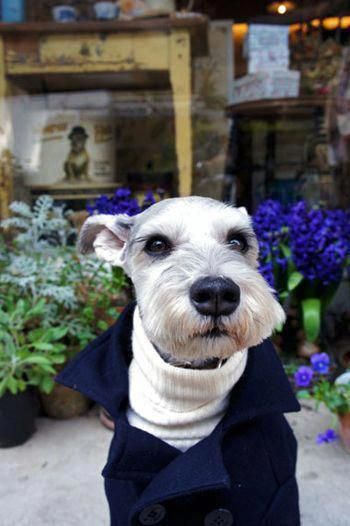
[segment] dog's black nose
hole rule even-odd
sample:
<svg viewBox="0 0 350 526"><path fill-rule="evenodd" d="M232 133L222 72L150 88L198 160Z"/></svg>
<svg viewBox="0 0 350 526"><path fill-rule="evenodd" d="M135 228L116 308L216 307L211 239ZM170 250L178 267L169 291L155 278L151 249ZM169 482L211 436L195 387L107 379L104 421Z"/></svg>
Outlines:
<svg viewBox="0 0 350 526"><path fill-rule="evenodd" d="M238 306L240 301L240 288L230 278L212 277L208 276L198 280L190 287L190 299L195 308L200 314L215 317L232 314Z"/></svg>

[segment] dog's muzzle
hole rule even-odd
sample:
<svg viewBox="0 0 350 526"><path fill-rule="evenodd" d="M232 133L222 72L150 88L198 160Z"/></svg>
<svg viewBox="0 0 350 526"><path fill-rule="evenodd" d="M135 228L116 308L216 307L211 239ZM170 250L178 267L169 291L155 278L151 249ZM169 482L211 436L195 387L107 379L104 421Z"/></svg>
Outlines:
<svg viewBox="0 0 350 526"><path fill-rule="evenodd" d="M233 313L238 307L240 300L240 287L229 278L215 277L208 276L197 280L190 288L190 300L193 305L200 314L217 318L220 316L227 316Z"/></svg>

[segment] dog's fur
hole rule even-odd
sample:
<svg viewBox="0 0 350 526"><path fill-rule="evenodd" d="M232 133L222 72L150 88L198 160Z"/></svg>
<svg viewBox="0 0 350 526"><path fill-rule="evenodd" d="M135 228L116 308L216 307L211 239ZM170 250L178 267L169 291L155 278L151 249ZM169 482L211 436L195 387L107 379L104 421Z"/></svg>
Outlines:
<svg viewBox="0 0 350 526"><path fill-rule="evenodd" d="M256 345L269 336L275 327L284 321L285 315L272 290L257 270L258 245L248 214L244 208L235 208L209 198L195 197L162 200L133 218L125 215L98 215L88 218L82 229L79 240L79 247L82 253L96 252L98 257L114 265L122 267L134 283L137 300L146 334L161 354L175 361L187 361L199 363L215 357L222 359L229 357L233 352ZM215 321L210 317L199 314L190 301L189 291L194 281L206 276L229 278L239 286L241 294L238 308L230 316L222 316ZM170 240L173 248L166 256L149 255L144 249L148 239L156 235L164 236ZM248 248L243 252L235 250L227 244L228 232L237 232L247 240ZM217 326L225 332L216 337L208 337L208 332Z"/></svg>

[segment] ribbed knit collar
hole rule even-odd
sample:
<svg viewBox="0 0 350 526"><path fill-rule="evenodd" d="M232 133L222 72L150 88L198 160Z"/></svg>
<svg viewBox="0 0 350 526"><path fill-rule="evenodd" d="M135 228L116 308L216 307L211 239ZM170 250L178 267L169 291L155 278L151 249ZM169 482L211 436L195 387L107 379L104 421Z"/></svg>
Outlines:
<svg viewBox="0 0 350 526"><path fill-rule="evenodd" d="M211 369L187 369L174 366L165 362L148 338L144 330L138 307L136 307L134 313L132 342L133 356L137 370L144 378L144 385L146 389L145 395L152 393L153 397L152 403L160 403L170 411L181 412L193 411L197 409L227 396L243 373L247 359L247 349L234 353L221 368Z"/></svg>
<svg viewBox="0 0 350 526"><path fill-rule="evenodd" d="M129 407L127 413L128 421L134 426L155 436L180 450L185 451L203 439L210 435L224 415L229 404L229 396L234 386L243 374L247 360L247 350L234 353L221 368L211 369L192 369L180 368L165 362L147 336L138 310L136 306L133 319L132 345L133 357L129 369Z"/></svg>

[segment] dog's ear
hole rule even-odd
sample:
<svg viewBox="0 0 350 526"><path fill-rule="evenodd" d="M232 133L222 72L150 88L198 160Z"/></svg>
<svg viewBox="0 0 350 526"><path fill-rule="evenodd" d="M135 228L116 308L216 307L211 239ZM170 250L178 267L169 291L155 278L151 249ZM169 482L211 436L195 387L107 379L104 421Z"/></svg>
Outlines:
<svg viewBox="0 0 350 526"><path fill-rule="evenodd" d="M241 213L241 214L245 216L249 216L247 209L244 207L242 206L236 209Z"/></svg>
<svg viewBox="0 0 350 526"><path fill-rule="evenodd" d="M78 249L80 253L85 254L95 252L97 257L116 266L122 266L123 262L123 249L128 238L133 224L133 218L125 214L113 215L102 214L89 217L84 223L80 232L78 240Z"/></svg>

